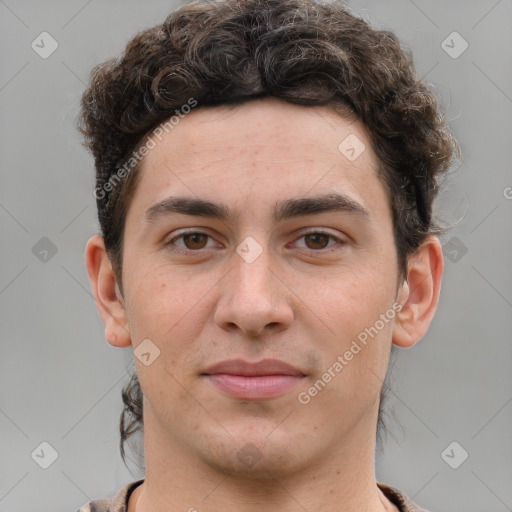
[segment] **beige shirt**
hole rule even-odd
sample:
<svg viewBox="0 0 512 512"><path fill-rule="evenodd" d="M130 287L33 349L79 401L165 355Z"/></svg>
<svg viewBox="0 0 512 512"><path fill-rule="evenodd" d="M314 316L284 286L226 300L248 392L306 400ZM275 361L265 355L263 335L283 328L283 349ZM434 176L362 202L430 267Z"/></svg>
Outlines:
<svg viewBox="0 0 512 512"><path fill-rule="evenodd" d="M90 502L81 507L77 512L126 512L128 507L128 501L130 496L134 489L145 481L142 479L131 483L120 489L112 499L103 499ZM400 512L428 512L419 507L414 503L403 493L399 490L382 483L377 482L377 485L390 501L397 506Z"/></svg>

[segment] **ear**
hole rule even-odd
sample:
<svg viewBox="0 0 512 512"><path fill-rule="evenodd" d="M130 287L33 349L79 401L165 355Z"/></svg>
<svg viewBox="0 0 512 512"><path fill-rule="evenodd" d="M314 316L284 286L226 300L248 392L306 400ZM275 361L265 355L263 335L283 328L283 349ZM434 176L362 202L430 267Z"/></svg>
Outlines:
<svg viewBox="0 0 512 512"><path fill-rule="evenodd" d="M123 299L116 281L116 277L105 249L104 241L102 236L97 235L88 240L86 251L86 265L90 280L93 288L96 304L105 325L105 337L110 344L117 347L126 347L131 345L131 339Z"/></svg>
<svg viewBox="0 0 512 512"><path fill-rule="evenodd" d="M411 347L423 337L428 329L436 311L440 293L444 263L441 243L437 237L430 234L416 252L410 257L408 265L408 275L402 286L397 298L403 308L397 313L394 325L392 340L395 345L405 348Z"/></svg>

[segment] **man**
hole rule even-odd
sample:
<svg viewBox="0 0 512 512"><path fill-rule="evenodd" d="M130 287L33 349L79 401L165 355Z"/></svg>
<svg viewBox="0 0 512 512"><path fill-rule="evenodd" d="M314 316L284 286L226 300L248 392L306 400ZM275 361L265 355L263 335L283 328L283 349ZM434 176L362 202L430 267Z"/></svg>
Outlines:
<svg viewBox="0 0 512 512"><path fill-rule="evenodd" d="M133 349L137 372L123 394L125 409L121 418L121 446L137 429L144 431L145 478L126 486L111 500L93 501L80 510L93 512L246 511L420 511L401 491L375 480L375 450L382 391L392 345L410 348L426 333L437 307L443 270L442 252L431 210L439 178L447 169L457 146L437 112L436 100L416 75L410 59L391 33L375 30L337 4L319 4L304 0L225 1L188 4L170 15L164 23L137 34L121 57L96 67L82 101L80 130L95 158L97 181L95 193L102 232L87 242L86 264L109 344Z"/></svg>

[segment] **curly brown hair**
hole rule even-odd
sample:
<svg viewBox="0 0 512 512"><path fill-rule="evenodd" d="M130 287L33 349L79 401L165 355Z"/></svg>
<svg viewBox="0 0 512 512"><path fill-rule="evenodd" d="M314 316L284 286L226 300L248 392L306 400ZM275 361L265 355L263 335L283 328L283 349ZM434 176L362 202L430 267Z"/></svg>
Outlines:
<svg viewBox="0 0 512 512"><path fill-rule="evenodd" d="M138 161L128 173L125 166L147 139L148 134L193 98L199 106L238 105L252 99L270 96L303 106L328 105L342 115L355 117L365 125L381 165L379 172L387 191L392 211L400 281L407 276L407 261L429 234L439 235L443 230L432 218L433 202L438 192L439 178L446 173L458 147L439 112L435 96L416 74L410 53L391 32L372 28L369 23L353 14L340 2L322 4L309 0L222 0L190 3L171 13L163 23L138 33L127 45L123 54L92 68L89 87L82 96L78 128L85 138L84 146L94 154L96 173L96 198L101 231L122 293L123 222L140 173ZM122 457L125 461L124 442L138 430L143 431L143 396L136 374L122 392L124 407L120 421ZM382 410L380 406L378 432L382 429ZM121 183L111 183L114 177Z"/></svg>

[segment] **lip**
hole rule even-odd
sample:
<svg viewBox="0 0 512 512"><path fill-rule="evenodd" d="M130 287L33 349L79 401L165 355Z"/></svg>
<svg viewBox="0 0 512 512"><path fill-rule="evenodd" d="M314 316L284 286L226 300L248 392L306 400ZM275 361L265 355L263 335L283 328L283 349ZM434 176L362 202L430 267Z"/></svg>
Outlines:
<svg viewBox="0 0 512 512"><path fill-rule="evenodd" d="M213 365L203 372L203 374L211 375L218 374L226 374L243 376L247 377L276 375L289 375L302 376L305 374L297 368L283 361L275 359L264 359L257 362L251 362L240 359L232 359L223 361Z"/></svg>
<svg viewBox="0 0 512 512"><path fill-rule="evenodd" d="M236 398L257 400L273 398L282 395L298 385L305 376L303 372L286 362L274 359L266 359L256 362L250 362L239 359L222 361L210 367L203 373L212 385L222 392Z"/></svg>

